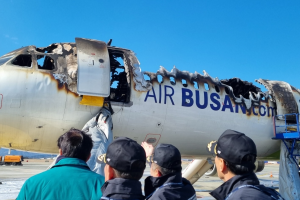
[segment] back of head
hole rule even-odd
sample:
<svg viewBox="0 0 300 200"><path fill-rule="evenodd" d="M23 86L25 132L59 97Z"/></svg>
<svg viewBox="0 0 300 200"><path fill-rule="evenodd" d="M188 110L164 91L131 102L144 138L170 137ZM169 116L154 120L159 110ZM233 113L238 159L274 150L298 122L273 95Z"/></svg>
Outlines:
<svg viewBox="0 0 300 200"><path fill-rule="evenodd" d="M225 160L226 164L230 171L236 175L241 175L249 173L254 171L255 167L256 156L251 154L246 154L248 155L245 155L242 161L242 163L247 163L245 164L233 164Z"/></svg>
<svg viewBox="0 0 300 200"><path fill-rule="evenodd" d="M146 166L146 154L142 146L135 141L129 138L124 137L120 137L112 142L108 147L105 157L104 155L98 157L98 162L105 163L113 168L117 177L120 178L138 180L142 177L144 170Z"/></svg>
<svg viewBox="0 0 300 200"><path fill-rule="evenodd" d="M257 153L256 146L253 140L244 134L237 131L231 130L226 130L220 137L217 141L213 141L209 143L207 147L208 151L221 158L225 161L226 165L232 173L238 175L245 174L251 172L255 169L255 164Z"/></svg>
<svg viewBox="0 0 300 200"><path fill-rule="evenodd" d="M163 176L169 174L171 174L181 172L182 169L181 164L181 155L179 150L174 146L170 144L160 144L155 148L154 152L153 159L154 166L160 171Z"/></svg>
<svg viewBox="0 0 300 200"><path fill-rule="evenodd" d="M77 158L82 160L87 161L90 155L91 150L93 146L93 142L90 136L86 134L86 133L82 131L77 129L71 128L71 129L62 135L58 138L58 142L57 144L59 148L60 148L62 152L62 156L67 157L73 158Z"/></svg>

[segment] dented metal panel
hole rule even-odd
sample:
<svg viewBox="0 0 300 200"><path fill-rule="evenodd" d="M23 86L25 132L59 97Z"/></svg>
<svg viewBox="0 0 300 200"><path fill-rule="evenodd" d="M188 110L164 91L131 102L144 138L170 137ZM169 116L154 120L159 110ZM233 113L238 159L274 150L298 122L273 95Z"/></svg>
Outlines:
<svg viewBox="0 0 300 200"><path fill-rule="evenodd" d="M77 53L78 65L77 88L78 94L82 95L97 96L106 97L110 95L110 63L109 56L106 43L99 41L95 40L91 40L80 38L76 38Z"/></svg>

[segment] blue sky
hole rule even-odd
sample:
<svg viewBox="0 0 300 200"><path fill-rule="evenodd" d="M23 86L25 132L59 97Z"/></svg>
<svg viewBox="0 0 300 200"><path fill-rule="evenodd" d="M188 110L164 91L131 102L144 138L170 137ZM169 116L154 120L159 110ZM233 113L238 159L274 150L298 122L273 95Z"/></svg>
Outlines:
<svg viewBox="0 0 300 200"><path fill-rule="evenodd" d="M84 1L32 0L28 1L20 0L2 0L0 5L0 56L19 47L28 45L45 46L57 42L74 42L76 37L81 37L108 41L111 37L113 41L112 45L130 49L134 51L141 63L142 70L156 72L161 65L170 71L174 65L181 70L196 71L200 73L205 70L213 77L224 79L235 77L252 82L256 79L260 78L285 81L300 89L299 77L300 73L300 1L264 0L227 0L167 1L163 0L143 1L123 1L119 0L111 1Z"/></svg>

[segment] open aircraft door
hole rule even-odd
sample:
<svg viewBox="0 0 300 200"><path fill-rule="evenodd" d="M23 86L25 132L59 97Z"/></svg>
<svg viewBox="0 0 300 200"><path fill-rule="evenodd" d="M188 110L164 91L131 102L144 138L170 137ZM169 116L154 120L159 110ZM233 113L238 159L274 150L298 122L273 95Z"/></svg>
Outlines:
<svg viewBox="0 0 300 200"><path fill-rule="evenodd" d="M107 97L110 95L110 62L109 55L106 43L101 41L87 39L81 38L75 38L76 42L77 52L78 67L77 82L77 93L81 95Z"/></svg>

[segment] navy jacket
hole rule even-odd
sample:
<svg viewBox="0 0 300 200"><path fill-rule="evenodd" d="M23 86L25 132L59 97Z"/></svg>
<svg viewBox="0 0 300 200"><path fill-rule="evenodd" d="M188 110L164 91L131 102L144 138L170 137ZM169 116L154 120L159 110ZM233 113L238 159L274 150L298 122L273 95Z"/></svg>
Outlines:
<svg viewBox="0 0 300 200"><path fill-rule="evenodd" d="M136 180L125 179L119 178L115 178L104 183L104 184L101 189L103 196L101 199L109 200L108 199L112 200L116 199L118 200L122 199L135 200L144 200L145 198L142 193L142 186L140 182Z"/></svg>
<svg viewBox="0 0 300 200"><path fill-rule="evenodd" d="M154 177L150 176L145 179L144 191L145 193L146 199L153 200L158 200L156 199L163 200L197 200L195 191L193 187L189 181L182 177L181 173L180 172L175 174L170 174L160 177Z"/></svg>
<svg viewBox="0 0 300 200"><path fill-rule="evenodd" d="M228 199L229 200L275 200L270 196L272 195L277 198L276 199L280 199L277 194L278 194L275 190L266 187L262 185L259 185L259 181L255 174L256 173L248 173L250 174L241 175L237 175L233 177L229 180L225 182L219 187L210 193L215 199L220 200L225 200L228 195L234 190L239 187L245 185L252 185L259 188L260 190L250 187L244 187L239 189L232 193Z"/></svg>

